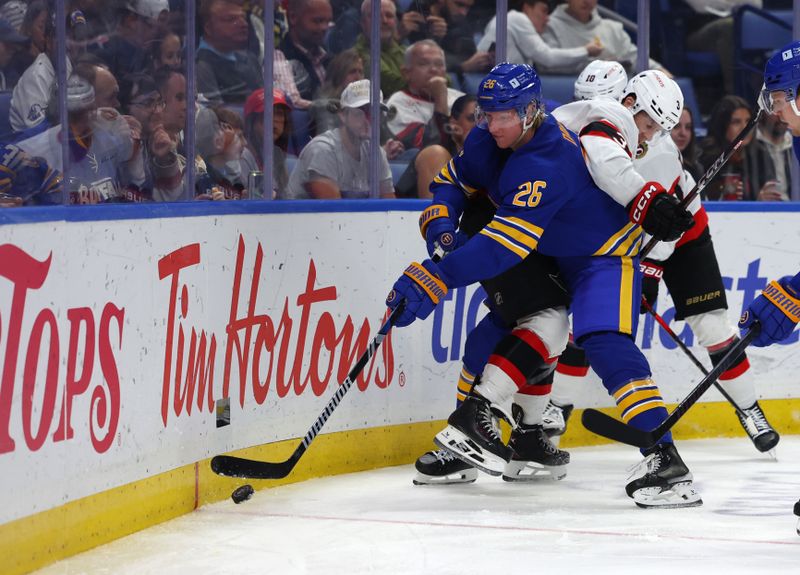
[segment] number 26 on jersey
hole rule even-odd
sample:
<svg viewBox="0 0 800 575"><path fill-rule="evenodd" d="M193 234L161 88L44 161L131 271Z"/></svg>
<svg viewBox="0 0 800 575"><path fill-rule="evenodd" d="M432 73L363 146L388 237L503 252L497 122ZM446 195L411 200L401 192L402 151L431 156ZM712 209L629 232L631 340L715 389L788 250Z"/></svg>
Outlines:
<svg viewBox="0 0 800 575"><path fill-rule="evenodd" d="M532 208L537 206L540 202L542 198L542 191L547 185L545 181L539 180L533 182L528 181L518 186L519 192L516 193L513 200L513 205L521 207L528 207Z"/></svg>

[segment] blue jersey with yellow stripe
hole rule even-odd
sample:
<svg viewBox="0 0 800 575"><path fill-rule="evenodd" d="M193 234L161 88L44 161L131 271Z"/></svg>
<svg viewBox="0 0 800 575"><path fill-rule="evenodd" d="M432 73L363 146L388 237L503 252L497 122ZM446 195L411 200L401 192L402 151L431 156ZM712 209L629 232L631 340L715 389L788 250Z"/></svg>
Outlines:
<svg viewBox="0 0 800 575"><path fill-rule="evenodd" d="M484 188L498 209L491 222L480 232L442 261L439 266L449 286L466 285L498 274L518 263L534 250L546 255L558 257L593 256L632 256L637 254L642 240L642 229L629 221L626 210L595 185L584 162L576 135L570 132L551 117L546 117L530 141L515 151L499 149L490 133L481 129L473 129L466 140L464 150L444 167L431 185L436 202L450 205L451 217L457 218L463 209L466 198Z"/></svg>

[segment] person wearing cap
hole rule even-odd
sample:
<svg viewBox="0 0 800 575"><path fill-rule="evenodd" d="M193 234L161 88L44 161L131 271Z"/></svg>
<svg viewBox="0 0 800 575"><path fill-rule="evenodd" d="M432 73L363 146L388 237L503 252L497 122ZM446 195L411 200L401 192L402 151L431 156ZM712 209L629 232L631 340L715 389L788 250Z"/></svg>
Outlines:
<svg viewBox="0 0 800 575"><path fill-rule="evenodd" d="M245 13L241 3L234 0L202 0L198 13L202 30L202 34L197 52L196 76L197 80L197 92L201 94L209 101L216 104L223 103L241 104L251 92L262 85L262 69L255 54L246 51L249 35L249 30Z"/></svg>
<svg viewBox="0 0 800 575"><path fill-rule="evenodd" d="M97 110L94 89L88 80L73 73L67 81L66 97L67 101L69 142L69 180L66 185L70 198L70 203L98 203L128 201L144 201L150 199L141 192L145 179L137 133L131 131L131 125L118 112L108 109ZM61 125L57 125L18 143L18 147L32 156L43 158L52 169L63 172L61 144L65 135ZM48 108L48 115L57 116L58 110L57 99L55 92Z"/></svg>
<svg viewBox="0 0 800 575"><path fill-rule="evenodd" d="M284 199L362 199L370 198L369 177L371 155L370 150L370 80L359 80L348 85L343 92L340 101L340 114L341 126L327 131L313 138L304 148L290 177L287 192L277 197ZM394 193L391 173L385 151L380 148L379 195L383 198L394 198Z"/></svg>
<svg viewBox="0 0 800 575"><path fill-rule="evenodd" d="M19 33L7 20L0 18L0 91L4 91L11 90L16 84L20 77L15 67L10 65L15 54L23 47L29 44L29 38Z"/></svg>
<svg viewBox="0 0 800 575"><path fill-rule="evenodd" d="M121 78L128 74L141 72L147 68L148 62L148 54L147 49L158 33L160 23L164 22L169 12L168 0L127 0L121 7L116 30L105 44L93 48L95 54L104 61L115 76Z"/></svg>
<svg viewBox="0 0 800 575"><path fill-rule="evenodd" d="M244 134L246 142L246 146L241 159L241 174L257 174L263 171L263 129L265 98L264 89L258 89L251 94L245 102L244 111ZM286 161L289 137L291 133L291 107L285 95L281 90L273 89L272 97L273 107L273 190L275 194L284 194L289 178ZM250 190L252 198L259 195L258 190Z"/></svg>

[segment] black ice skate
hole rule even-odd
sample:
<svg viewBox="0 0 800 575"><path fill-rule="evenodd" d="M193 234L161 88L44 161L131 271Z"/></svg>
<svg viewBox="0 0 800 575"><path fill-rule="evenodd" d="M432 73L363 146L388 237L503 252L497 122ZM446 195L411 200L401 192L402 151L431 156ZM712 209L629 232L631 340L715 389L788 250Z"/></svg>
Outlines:
<svg viewBox="0 0 800 575"><path fill-rule="evenodd" d="M438 485L462 483L471 483L477 480L477 470L467 463L456 457L450 452L446 450L436 450L427 452L416 460L415 467L418 475L412 480L415 485Z"/></svg>
<svg viewBox="0 0 800 575"><path fill-rule="evenodd" d="M558 405L549 400L543 412L543 428L548 437L553 441L554 445L558 445L559 437L565 433L568 421L573 410L573 405Z"/></svg>
<svg viewBox="0 0 800 575"><path fill-rule="evenodd" d="M568 452L560 450L552 443L541 425L528 425L520 424L512 433L509 444L514 452L511 460L506 465L502 478L506 481L529 481L544 478L558 480L563 479L567 474L567 465L571 459Z"/></svg>
<svg viewBox="0 0 800 575"><path fill-rule="evenodd" d="M632 498L639 507L648 508L670 508L689 507L702 505L702 499L692 485L692 475L678 453L674 444L658 444L649 449L644 460L635 466L632 471L626 489L628 496Z"/></svg>
<svg viewBox="0 0 800 575"><path fill-rule="evenodd" d="M438 433L435 439L436 445L452 453L459 458L480 470L492 475L501 475L512 454L511 449L503 444L489 401L478 395L470 394L460 406L448 417L448 427Z"/></svg>
<svg viewBox="0 0 800 575"><path fill-rule="evenodd" d="M776 456L771 452L778 443L780 439L779 434L771 427L757 401L754 405L749 408L741 410L744 416L738 411L736 413L741 424L758 451L763 453L768 452L774 457Z"/></svg>

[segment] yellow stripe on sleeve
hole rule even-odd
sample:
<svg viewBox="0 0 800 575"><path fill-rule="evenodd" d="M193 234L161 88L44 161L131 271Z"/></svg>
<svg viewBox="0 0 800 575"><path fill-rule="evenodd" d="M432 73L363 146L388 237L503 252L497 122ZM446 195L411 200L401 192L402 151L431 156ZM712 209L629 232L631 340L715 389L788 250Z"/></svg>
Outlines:
<svg viewBox="0 0 800 575"><path fill-rule="evenodd" d="M489 230L488 226L481 231L480 234L484 235L494 240L516 254L522 259L524 259L529 255L530 251L512 242L512 241L500 234Z"/></svg>
<svg viewBox="0 0 800 575"><path fill-rule="evenodd" d="M638 225L633 223L629 223L609 238L593 255L597 256L600 255L611 255L610 252L617 242L627 233Z"/></svg>
<svg viewBox="0 0 800 575"><path fill-rule="evenodd" d="M511 226L505 224L501 221L497 219L493 219L486 227L503 234L516 241L528 247L531 251L535 249L538 243L539 237L530 235L523 231Z"/></svg>

